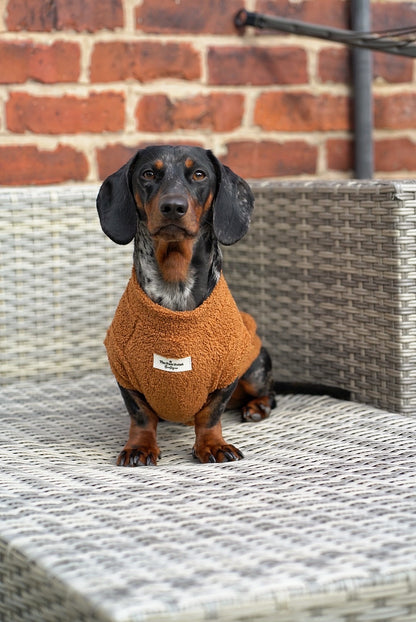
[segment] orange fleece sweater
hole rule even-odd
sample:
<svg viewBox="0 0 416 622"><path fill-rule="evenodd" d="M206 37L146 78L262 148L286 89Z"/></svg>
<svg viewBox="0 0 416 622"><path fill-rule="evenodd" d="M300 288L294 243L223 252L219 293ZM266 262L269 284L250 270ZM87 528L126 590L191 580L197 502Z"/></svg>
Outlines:
<svg viewBox="0 0 416 622"><path fill-rule="evenodd" d="M225 388L244 373L259 354L261 342L256 332L256 323L250 315L239 311L222 274L212 293L202 305L191 311L172 311L154 303L139 286L133 268L133 274L121 299L105 340L110 365L118 383L124 388L135 390L143 394L151 407L162 419L191 424L195 415L202 409L210 393L218 389Z"/></svg>

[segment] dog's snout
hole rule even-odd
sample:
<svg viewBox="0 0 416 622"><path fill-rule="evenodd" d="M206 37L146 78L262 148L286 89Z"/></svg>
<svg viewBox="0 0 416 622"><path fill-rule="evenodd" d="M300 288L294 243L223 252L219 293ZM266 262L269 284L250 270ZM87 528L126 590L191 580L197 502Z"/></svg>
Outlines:
<svg viewBox="0 0 416 622"><path fill-rule="evenodd" d="M188 202L186 198L182 196L178 195L169 195L171 196L166 196L160 201L159 207L161 214L166 218L173 220L177 220L183 217L187 213L188 207Z"/></svg>

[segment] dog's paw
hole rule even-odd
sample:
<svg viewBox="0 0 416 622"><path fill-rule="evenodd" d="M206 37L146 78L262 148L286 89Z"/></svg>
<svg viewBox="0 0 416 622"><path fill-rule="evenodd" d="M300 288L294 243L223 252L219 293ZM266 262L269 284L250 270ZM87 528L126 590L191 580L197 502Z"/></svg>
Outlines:
<svg viewBox="0 0 416 622"><path fill-rule="evenodd" d="M274 398L267 396L258 397L252 400L245 405L242 410L242 421L247 422L249 421L254 422L258 422L266 418L270 415L271 411L274 406L275 402Z"/></svg>
<svg viewBox="0 0 416 622"><path fill-rule="evenodd" d="M193 457L197 459L202 463L219 463L235 461L242 459L244 456L242 452L231 444L212 445L204 444L199 444L194 446L193 451Z"/></svg>
<svg viewBox="0 0 416 622"><path fill-rule="evenodd" d="M150 447L128 447L126 446L117 458L117 466L128 466L132 467L143 466L157 466L157 460L161 458L160 452L158 446Z"/></svg>

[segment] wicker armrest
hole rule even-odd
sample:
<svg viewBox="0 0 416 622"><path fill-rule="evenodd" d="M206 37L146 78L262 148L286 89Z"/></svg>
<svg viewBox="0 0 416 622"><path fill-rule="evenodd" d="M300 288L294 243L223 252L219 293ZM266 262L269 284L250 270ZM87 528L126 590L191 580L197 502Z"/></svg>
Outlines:
<svg viewBox="0 0 416 622"><path fill-rule="evenodd" d="M363 181L259 183L253 184L256 199L255 216L248 236L237 245L227 249L227 275L240 306L254 313L273 356L276 380L315 382L348 390L354 400L409 414L416 414L416 291L415 268L416 244L416 182Z"/></svg>

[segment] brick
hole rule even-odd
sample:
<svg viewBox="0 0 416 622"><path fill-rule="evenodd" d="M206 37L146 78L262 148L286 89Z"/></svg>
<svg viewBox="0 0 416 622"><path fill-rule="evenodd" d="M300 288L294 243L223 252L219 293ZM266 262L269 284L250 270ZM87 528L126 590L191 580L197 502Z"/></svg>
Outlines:
<svg viewBox="0 0 416 622"><path fill-rule="evenodd" d="M352 79L351 68L351 56L348 49L341 47L335 48L327 48L320 51L318 58L318 76L321 83L337 83L350 84Z"/></svg>
<svg viewBox="0 0 416 622"><path fill-rule="evenodd" d="M257 0L255 10L261 13L294 19L317 24L324 24L330 26L341 28L349 28L350 16L349 18L350 3L343 0L319 0L319 2L308 0Z"/></svg>
<svg viewBox="0 0 416 622"><path fill-rule="evenodd" d="M153 95L146 95L141 98L136 108L135 115L138 129L142 131L153 131L162 132L171 131L174 126L171 118L173 105L168 97L163 94L155 94Z"/></svg>
<svg viewBox="0 0 416 622"><path fill-rule="evenodd" d="M413 59L389 54L375 52L373 55L373 74L374 78L379 78L389 83L413 82Z"/></svg>
<svg viewBox="0 0 416 622"><path fill-rule="evenodd" d="M234 16L242 5L241 0L200 0L196 2L192 0L182 0L178 2L162 0L144 0L136 9L136 27L143 32L162 34L182 33L209 34L235 34L235 29L233 21Z"/></svg>
<svg viewBox="0 0 416 622"><path fill-rule="evenodd" d="M328 82L349 84L352 80L351 63L351 58L350 53L347 49L339 47L321 50L319 54L318 67L318 73L320 81L324 83ZM378 78L390 83L411 82L413 75L413 59L377 52L373 54L373 78Z"/></svg>
<svg viewBox="0 0 416 622"><path fill-rule="evenodd" d="M395 1L391 2L387 1L383 2L372 2L371 10L372 26L372 30L381 30L394 29L416 24L416 2L399 2Z"/></svg>
<svg viewBox="0 0 416 622"><path fill-rule="evenodd" d="M325 94L318 96L313 95L307 92L265 92L258 97L255 108L254 119L255 123L263 129L270 131L321 131L344 130L349 129L351 124L350 117L350 105L348 97Z"/></svg>
<svg viewBox="0 0 416 622"><path fill-rule="evenodd" d="M354 150L353 141L350 139L343 139L330 139L326 142L327 160L327 166L328 170L347 172L354 168Z"/></svg>
<svg viewBox="0 0 416 622"><path fill-rule="evenodd" d="M55 83L74 82L78 80L80 72L80 49L77 43L58 41L48 45L35 44L30 41L17 41L13 42L3 41L0 45L0 57L2 61L0 65L0 84L21 83L32 80L44 83Z"/></svg>
<svg viewBox="0 0 416 622"><path fill-rule="evenodd" d="M115 144L113 145L109 145L101 149L97 149L96 153L99 175L99 179L104 179L108 176L116 171L128 161L136 153L140 146L128 147L121 144Z"/></svg>
<svg viewBox="0 0 416 622"><path fill-rule="evenodd" d="M303 141L289 141L280 143L271 141L238 141L227 144L228 154L220 159L239 175L247 179L274 177L278 177L316 173L317 157L317 148Z"/></svg>
<svg viewBox="0 0 416 622"><path fill-rule="evenodd" d="M394 138L392 139L380 139L374 141L374 167L376 171L383 172L410 171L416 171L416 144L409 139L405 138ZM341 171L345 172L354 169L354 155L353 140L345 139L331 139L327 141L327 164L328 170Z"/></svg>
<svg viewBox="0 0 416 622"><path fill-rule="evenodd" d="M5 19L8 31L19 31L23 30L30 31L51 31L57 28L57 4L54 2L43 2L40 0L8 0L6 15Z"/></svg>
<svg viewBox="0 0 416 622"><path fill-rule="evenodd" d="M307 63L307 57L304 49L292 46L270 47L260 47L250 46L246 47L229 46L225 47L210 47L208 53L208 78L209 84L222 85L242 85L249 84L258 85L281 84L300 84L308 82Z"/></svg>
<svg viewBox="0 0 416 622"><path fill-rule="evenodd" d="M165 78L173 78L185 80L195 80L201 77L201 61L199 53L188 43L131 42L114 41L116 42L98 42L94 47L91 60L90 73L91 82L99 82L122 81L129 79L133 79L145 82Z"/></svg>
<svg viewBox="0 0 416 622"><path fill-rule="evenodd" d="M6 23L9 31L47 31L72 29L77 32L93 32L103 29L113 30L123 26L123 11L122 0L102 0L98 2L87 2L83 0L55 0L51 2L45 2L41 0L8 0Z"/></svg>
<svg viewBox="0 0 416 622"><path fill-rule="evenodd" d="M37 146L0 146L0 185L49 184L70 181L85 181L88 174L88 163L84 154L68 146L59 145L54 151L39 150Z"/></svg>
<svg viewBox="0 0 416 622"><path fill-rule="evenodd" d="M401 171L416 171L416 144L407 138L395 138L391 139L376 140L374 144L374 149L375 169L378 171L390 172Z"/></svg>
<svg viewBox="0 0 416 622"><path fill-rule="evenodd" d="M6 104L6 114L7 128L13 132L19 133L30 132L42 134L56 134L88 132L119 131L124 129L124 98L122 94L111 92L104 93L91 93L88 97L82 98L67 95L60 97L35 96L25 93L12 93Z"/></svg>
<svg viewBox="0 0 416 622"><path fill-rule="evenodd" d="M412 171L416 171L416 144L407 138L394 138L392 139L380 139L374 141L374 166L375 170L381 172ZM327 141L327 164L328 170L341 171L345 172L354 169L354 153L353 140L345 139L331 139Z"/></svg>
<svg viewBox="0 0 416 622"><path fill-rule="evenodd" d="M416 93L412 92L403 92L386 96L378 95L374 96L374 124L377 129L414 129L416 122Z"/></svg>
<svg viewBox="0 0 416 622"><path fill-rule="evenodd" d="M141 98L136 111L136 116L138 129L142 131L158 132L171 131L179 129L194 129L209 130L218 132L231 131L241 125L244 109L244 96L239 94L232 94L212 93L208 95L199 95L189 98L173 101L163 94L146 95Z"/></svg>
<svg viewBox="0 0 416 622"><path fill-rule="evenodd" d="M2 60L0 67L0 84L17 83L22 83L26 81L28 77L28 65L29 48L32 47L30 43L26 42L17 42L13 43L4 41L0 43L0 56Z"/></svg>

